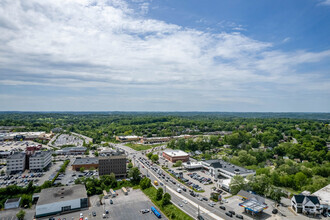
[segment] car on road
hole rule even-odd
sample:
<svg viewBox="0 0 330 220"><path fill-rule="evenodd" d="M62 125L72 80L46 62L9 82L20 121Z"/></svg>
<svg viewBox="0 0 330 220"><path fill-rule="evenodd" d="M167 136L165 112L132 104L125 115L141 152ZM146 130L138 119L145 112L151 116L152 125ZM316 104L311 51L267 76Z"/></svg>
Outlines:
<svg viewBox="0 0 330 220"><path fill-rule="evenodd" d="M231 214L233 213L228 212L225 213L225 214L230 217L234 216Z"/></svg>
<svg viewBox="0 0 330 220"><path fill-rule="evenodd" d="M240 219L244 219L242 215L237 214L236 217L236 218Z"/></svg>
<svg viewBox="0 0 330 220"><path fill-rule="evenodd" d="M215 206L215 203L211 202L207 204L210 206L213 207Z"/></svg>
<svg viewBox="0 0 330 220"><path fill-rule="evenodd" d="M93 210L92 214L95 218L96 215L96 212L94 211Z"/></svg>
<svg viewBox="0 0 330 220"><path fill-rule="evenodd" d="M80 213L80 218L83 218L83 213Z"/></svg>
<svg viewBox="0 0 330 220"><path fill-rule="evenodd" d="M202 199L206 201L208 201L208 198L204 197Z"/></svg>
<svg viewBox="0 0 330 220"><path fill-rule="evenodd" d="M223 210L226 210L226 208L227 207L223 206L218 207Z"/></svg>
<svg viewBox="0 0 330 220"><path fill-rule="evenodd" d="M189 203L185 200L183 200L181 201L185 204Z"/></svg>
<svg viewBox="0 0 330 220"><path fill-rule="evenodd" d="M177 204L181 207L182 207L184 206L180 203Z"/></svg>
<svg viewBox="0 0 330 220"><path fill-rule="evenodd" d="M110 204L113 204L113 200L110 199Z"/></svg>
<svg viewBox="0 0 330 220"><path fill-rule="evenodd" d="M278 210L277 209L273 209L272 212L273 214L277 214L278 212Z"/></svg>
<svg viewBox="0 0 330 220"><path fill-rule="evenodd" d="M230 214L235 215L235 212L231 210L227 212L232 213Z"/></svg>

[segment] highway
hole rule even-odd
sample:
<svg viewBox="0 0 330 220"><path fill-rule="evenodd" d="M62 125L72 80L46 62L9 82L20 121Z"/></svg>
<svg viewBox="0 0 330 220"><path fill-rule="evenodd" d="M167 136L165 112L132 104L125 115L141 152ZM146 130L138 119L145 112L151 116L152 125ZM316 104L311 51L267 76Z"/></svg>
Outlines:
<svg viewBox="0 0 330 220"><path fill-rule="evenodd" d="M132 149L122 144L116 144L116 146L126 151L130 159L131 159L135 166L139 167L141 174L148 175L152 182L153 183L156 179L160 184L160 182L164 184L164 186L157 186L159 187L163 187L164 191L170 194L172 199L172 203L184 211L191 216L196 219L198 212L198 206L200 211L201 216L206 220L211 220L215 219L219 220L224 219L232 219L236 217L231 217L225 215L225 212L232 210L230 207L223 204L226 208L226 211L219 208L219 202L213 207L208 205L209 201L206 202L198 200L197 197L193 197L190 195L187 186L187 192L182 191L181 193L177 193L178 184L183 185L183 184L179 182L174 178L164 171L158 166L154 164L153 167L156 167L162 170L165 175L165 178L169 177L171 181L172 180L176 181L175 185L170 181L166 182L164 178L159 178L159 175L153 170L149 168L143 164L139 161L139 157L147 159L141 152ZM187 201L187 204L183 203L183 199ZM182 204L182 208L177 204Z"/></svg>

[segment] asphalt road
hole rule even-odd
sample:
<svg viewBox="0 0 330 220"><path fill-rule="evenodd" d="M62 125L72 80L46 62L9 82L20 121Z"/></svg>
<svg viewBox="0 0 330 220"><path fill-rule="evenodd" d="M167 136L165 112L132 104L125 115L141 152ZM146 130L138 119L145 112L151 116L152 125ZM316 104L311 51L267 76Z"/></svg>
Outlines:
<svg viewBox="0 0 330 220"><path fill-rule="evenodd" d="M166 182L162 179L158 178L158 176L153 170L149 169L145 166L142 169L142 165L138 159L140 157L147 159L146 157L139 152L132 149L122 144L117 144L116 146L123 149L128 153L128 157L133 158L134 154L136 159L132 161L140 168L140 172L145 175L149 174L149 177L153 183L155 179L156 180L161 182L164 184L163 188L171 195L173 204L174 204L191 216L195 218L197 217L198 209L198 205L200 210L201 215L207 220L216 219L233 219L225 215L225 212L233 209L229 206L223 205L226 206L226 211L224 211L219 208L219 202L215 207L210 207L207 202L199 200L195 197L190 196L188 190L187 192L177 193L177 184L178 184L183 185L175 179L164 171L166 177L169 177L177 183L176 185L169 182ZM181 200L186 200L189 204L184 204ZM182 207L178 206L178 202L182 204ZM156 166L159 168L161 167Z"/></svg>

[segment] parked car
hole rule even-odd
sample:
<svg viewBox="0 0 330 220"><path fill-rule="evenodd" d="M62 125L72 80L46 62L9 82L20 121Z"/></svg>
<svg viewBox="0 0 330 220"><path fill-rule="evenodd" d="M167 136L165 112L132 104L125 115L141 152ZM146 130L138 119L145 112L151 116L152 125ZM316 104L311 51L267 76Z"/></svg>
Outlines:
<svg viewBox="0 0 330 220"><path fill-rule="evenodd" d="M226 210L226 208L227 207L223 206L218 207L223 210Z"/></svg>

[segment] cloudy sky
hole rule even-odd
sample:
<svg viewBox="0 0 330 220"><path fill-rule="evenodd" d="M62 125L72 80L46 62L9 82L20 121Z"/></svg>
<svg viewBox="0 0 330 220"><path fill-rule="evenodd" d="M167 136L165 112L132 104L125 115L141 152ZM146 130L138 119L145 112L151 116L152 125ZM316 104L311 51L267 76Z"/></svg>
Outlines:
<svg viewBox="0 0 330 220"><path fill-rule="evenodd" d="M330 112L330 0L202 0L113 0L0 0L0 110L39 111L210 111Z"/></svg>

